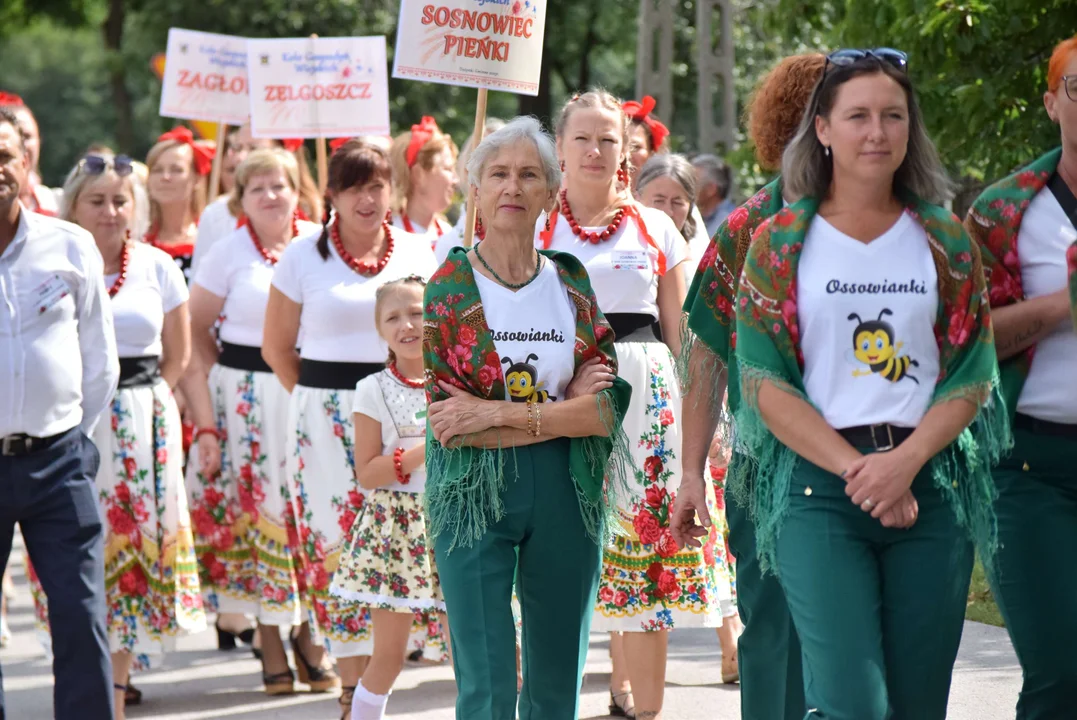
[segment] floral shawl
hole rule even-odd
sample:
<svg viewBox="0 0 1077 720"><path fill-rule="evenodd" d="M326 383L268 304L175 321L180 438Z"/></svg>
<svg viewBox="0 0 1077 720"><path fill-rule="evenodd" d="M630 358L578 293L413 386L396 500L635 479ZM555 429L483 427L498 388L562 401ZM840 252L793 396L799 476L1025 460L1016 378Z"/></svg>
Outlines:
<svg viewBox="0 0 1077 720"><path fill-rule="evenodd" d="M780 177L767 185L728 216L718 228L699 264L683 308L682 349L678 369L682 384L688 385L688 362L693 351L706 352L707 376L716 375L721 366L729 368L727 395L730 412L736 412L740 402L739 382L734 351L736 344L736 315L734 307L739 279L753 234L762 223L783 208ZM711 384L710 402L717 404L721 399L712 396L716 386ZM697 394L696 398L706 398L705 394Z"/></svg>
<svg viewBox="0 0 1077 720"><path fill-rule="evenodd" d="M985 561L992 558L997 536L992 504L995 492L989 469L1011 442L1007 417L997 392L996 358L980 255L956 218L946 210L910 195L902 197L907 209L927 232L938 275L940 307L934 331L940 349L940 373L931 404L966 398L980 407L976 421L948 448L929 461L934 482L953 507L958 522L968 530ZM759 552L765 566L773 564L777 536L787 507L791 478L799 457L771 434L758 412L758 388L764 379L807 401L802 374L804 360L800 349L797 304L797 269L806 232L818 210L819 200L808 197L776 214L759 228L749 250L736 299L737 355L744 398L735 418L739 437L748 447L753 462L740 464L733 472L743 475L745 466L757 465L746 501L756 522ZM734 492L745 492L744 482L733 482Z"/></svg>
<svg viewBox="0 0 1077 720"><path fill-rule="evenodd" d="M971 238L980 248L987 280L991 308L1003 307L1025 300L1017 244L1024 214L1034 197L1046 187L1048 181L1057 169L1061 154L1061 147L1036 160L1032 164L987 188L972 205L965 221L965 226ZM1031 367L1035 346L1031 346L1028 350L999 363L1003 395L1012 416L1016 409L1018 399Z"/></svg>
<svg viewBox="0 0 1077 720"><path fill-rule="evenodd" d="M423 346L427 398L430 403L448 398L437 382L442 379L484 400L505 398L504 376L466 250L456 247L434 275L425 290ZM428 424L426 452L427 479L425 489L429 533L433 538L448 532L453 539L449 547L469 546L503 516L501 493L504 486L503 464L510 449L446 448L434 439ZM616 491L627 487L630 461L627 438L621 427L631 399L631 385L617 377L612 388L601 392L597 399L609 437L572 438L569 470L575 484L587 533L603 546L615 524L611 522ZM577 312L574 354L576 368L596 355L618 372L613 330L601 313L584 266L570 253L539 251L555 264Z"/></svg>
<svg viewBox="0 0 1077 720"><path fill-rule="evenodd" d="M1069 290L1071 306L1071 310L1075 331L1077 331L1077 242L1076 242L1068 248L1067 255L1067 259L1069 283Z"/></svg>

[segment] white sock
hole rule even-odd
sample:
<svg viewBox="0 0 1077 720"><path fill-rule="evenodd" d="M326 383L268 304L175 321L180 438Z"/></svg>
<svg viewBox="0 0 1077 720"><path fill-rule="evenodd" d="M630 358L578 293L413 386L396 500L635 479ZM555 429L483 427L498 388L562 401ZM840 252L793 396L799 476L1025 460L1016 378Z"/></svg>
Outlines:
<svg viewBox="0 0 1077 720"><path fill-rule="evenodd" d="M351 720L380 720L384 718L387 702L391 692L384 695L375 694L367 690L360 682L357 686L353 696L351 712Z"/></svg>

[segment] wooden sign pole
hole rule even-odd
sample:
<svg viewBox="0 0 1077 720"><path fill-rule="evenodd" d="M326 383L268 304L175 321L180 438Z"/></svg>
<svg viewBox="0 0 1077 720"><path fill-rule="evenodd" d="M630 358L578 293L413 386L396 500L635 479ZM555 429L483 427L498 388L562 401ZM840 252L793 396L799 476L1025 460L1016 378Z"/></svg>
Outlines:
<svg viewBox="0 0 1077 720"><path fill-rule="evenodd" d="M326 138L320 136L315 139L318 184L320 192L324 197L328 182L327 155L327 147Z"/></svg>
<svg viewBox="0 0 1077 720"><path fill-rule="evenodd" d="M480 88L478 92L476 105L475 122L473 133L473 140L471 146L473 151L482 141L484 136L488 94L487 88ZM468 190L467 199L467 207L464 231L463 244L465 248L472 248L474 233L477 210L474 198L474 191L469 181L464 180Z"/></svg>
<svg viewBox="0 0 1077 720"><path fill-rule="evenodd" d="M217 124L216 141L216 149L213 160L209 179L208 202L212 203L218 196L219 192L220 178L225 150L226 138L228 127L226 123L222 122Z"/></svg>

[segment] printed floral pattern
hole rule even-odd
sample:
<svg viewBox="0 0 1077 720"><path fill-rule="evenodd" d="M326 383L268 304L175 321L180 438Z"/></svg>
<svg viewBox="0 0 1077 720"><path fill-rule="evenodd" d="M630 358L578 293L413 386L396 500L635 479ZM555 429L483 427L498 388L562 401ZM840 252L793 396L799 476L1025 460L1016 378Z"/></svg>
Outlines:
<svg viewBox="0 0 1077 720"><path fill-rule="evenodd" d="M101 464L96 480L99 507L106 526L105 566L108 627L112 652L125 650L136 655L136 668L149 666L151 658L171 649L179 632L198 632L206 626L188 510L182 480L179 414L170 390L163 382L155 386L119 390L112 401L108 423L100 422L93 438L101 451ZM31 568L29 572L34 592L36 618L47 628L47 601Z"/></svg>
<svg viewBox="0 0 1077 720"><path fill-rule="evenodd" d="M635 392L624 427L634 445L635 479L632 497L618 497L618 510L625 535L616 537L604 553L593 629L604 631L648 631L697 626L713 627L722 624L714 572L714 541L710 538L703 549L678 550L668 525L675 497L669 488L680 479L680 434L676 424L681 404L678 390L672 382L673 360L667 348L659 343L621 343L616 346L621 362L621 376L632 382ZM713 496L707 498L713 512Z"/></svg>

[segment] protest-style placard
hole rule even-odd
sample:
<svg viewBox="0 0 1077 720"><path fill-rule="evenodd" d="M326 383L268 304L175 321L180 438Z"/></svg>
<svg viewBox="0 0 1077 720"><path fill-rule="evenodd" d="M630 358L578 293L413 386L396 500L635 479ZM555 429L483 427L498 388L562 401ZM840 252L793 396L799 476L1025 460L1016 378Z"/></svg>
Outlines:
<svg viewBox="0 0 1077 720"><path fill-rule="evenodd" d="M240 125L246 123L249 111L247 68L247 42L245 38L172 28L169 32L159 114L165 117L223 123L227 125Z"/></svg>
<svg viewBox="0 0 1077 720"><path fill-rule="evenodd" d="M545 19L545 2L537 0L402 0L395 48L393 77L534 95L538 94Z"/></svg>
<svg viewBox="0 0 1077 720"><path fill-rule="evenodd" d="M329 137L390 134L386 43L384 36L367 37L248 40L248 72L251 86L250 109L252 132L255 137L281 138L290 137Z"/></svg>

